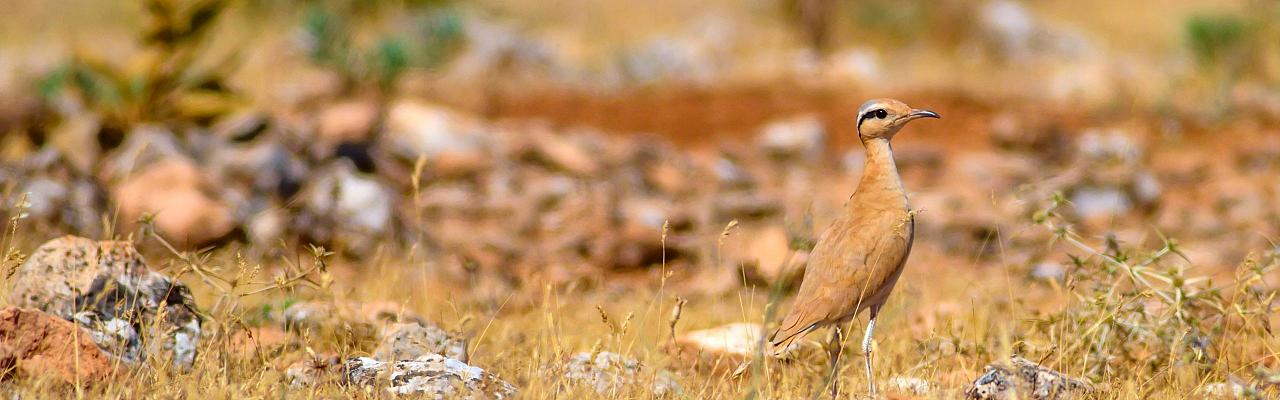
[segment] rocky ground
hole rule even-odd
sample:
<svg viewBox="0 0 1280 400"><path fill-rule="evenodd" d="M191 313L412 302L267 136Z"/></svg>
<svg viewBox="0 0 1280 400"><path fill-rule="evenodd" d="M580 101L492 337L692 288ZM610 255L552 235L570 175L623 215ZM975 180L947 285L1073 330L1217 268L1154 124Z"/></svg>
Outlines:
<svg viewBox="0 0 1280 400"><path fill-rule="evenodd" d="M47 141L4 169L13 225L6 356L21 382L51 380L90 387L110 374L137 374L141 365L191 371L225 356L260 358L283 394L320 388L500 398L513 396L533 379L536 394L573 390L660 396L696 393L699 375L750 383L759 366L761 320L774 293L785 293L802 276L806 250L855 185L861 150L831 144L843 132L813 113L784 116L760 126L752 136L711 147L676 145L659 136L633 136L533 122L491 121L419 100L396 100L380 124L369 105L337 103L300 122L254 113L227 116L208 129L143 126L101 152L68 152L61 141ZM1017 309L1051 311L1072 303L1053 289L1084 278L1049 228L1034 226L1044 208L1062 198L1062 216L1084 240L1114 246L1159 247L1161 234L1178 238L1184 258L1164 265L1229 280L1236 264L1270 257L1277 213L1272 185L1280 157L1264 134L1248 145L1217 142L1206 132L1172 137L1139 124L1075 128L1073 122L1010 111L974 116L952 100L937 107L948 123L981 128L963 133L935 127L904 133L897 155L919 217L920 244L914 253L902 297L925 292L924 298L896 302L913 337L924 347L958 316L960 304L1008 289ZM546 360L533 377L508 369L496 374L474 359L489 327L510 314L559 316L546 309L549 295L588 301L563 318L603 317L605 332L596 344ZM1069 376L1060 384L1014 372L1036 363L1016 358L964 376L894 374L881 384L910 397L952 393L987 399L1015 389L1043 398L1096 387ZM643 304L644 321L657 336L644 353L660 370L641 362L610 341L653 340L627 326ZM463 320L487 314L487 324L428 318L409 305L463 307ZM389 286L379 275L433 281L398 289L417 298L407 302L375 294ZM679 317L684 303L696 314L739 302L738 325L720 316L700 321ZM101 242L68 236L34 248L35 237L107 231L132 242ZM606 306L607 298L637 296L657 301ZM1000 361L944 344L980 365ZM45 332L55 344L28 343L27 332ZM816 348L800 358L818 369L822 358ZM668 322L651 314L655 306L675 309ZM930 275L962 279L953 284L930 283ZM1251 383L1228 383L1224 390L1255 390ZM529 334L504 329L504 344ZM90 119L79 140L94 144ZM155 253L148 264L133 246ZM51 339L79 333L80 343ZM232 355L213 356L225 345Z"/></svg>
<svg viewBox="0 0 1280 400"><path fill-rule="evenodd" d="M1238 81L1210 108L1194 86L1152 100L1152 81L1188 79L1186 71L1122 57L1087 36L1040 19L1017 2L994 1L965 12L958 47L987 54L994 65L961 65L957 75L990 68L1000 86L937 74L931 49L885 54L857 47L820 57L804 51L777 58L739 50L751 39L731 22L701 18L686 31L631 47L607 68L583 68L558 42L484 19L466 20L468 47L448 69L405 78L395 89L339 88L340 76L303 68L259 103L224 108L207 87L147 103L176 110L107 109L75 90L37 102L29 96L0 96L0 215L6 217L0 308L0 391L34 397L240 396L295 397L563 398L577 396L644 398L802 397L821 392L828 374L819 333L778 361L762 341L804 272L806 254L856 186L864 155L853 134L853 110L868 97L891 95L944 117L912 126L895 139L894 148L918 221L915 249L877 331L877 381L892 398L1275 397L1280 375L1272 317L1280 263L1280 140L1275 93L1262 84ZM846 393L864 393L859 349L850 345L839 377ZM889 75L910 77L925 84L905 85Z"/></svg>

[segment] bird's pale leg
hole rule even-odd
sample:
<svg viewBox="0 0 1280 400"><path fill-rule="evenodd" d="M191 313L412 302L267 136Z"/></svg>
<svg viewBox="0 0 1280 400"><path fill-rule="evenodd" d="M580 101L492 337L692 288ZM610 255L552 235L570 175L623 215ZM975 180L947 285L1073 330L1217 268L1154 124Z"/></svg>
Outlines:
<svg viewBox="0 0 1280 400"><path fill-rule="evenodd" d="M866 329L862 345L863 349L870 396L874 398L876 395L876 389L872 365L872 348L873 332L875 327L876 317L878 313L878 307L871 310L869 322Z"/></svg>
<svg viewBox="0 0 1280 400"><path fill-rule="evenodd" d="M842 327L838 323L833 325L834 329L829 344L830 366L831 370L829 379L830 383L830 391L833 398L838 398L839 359L842 352L844 337Z"/></svg>

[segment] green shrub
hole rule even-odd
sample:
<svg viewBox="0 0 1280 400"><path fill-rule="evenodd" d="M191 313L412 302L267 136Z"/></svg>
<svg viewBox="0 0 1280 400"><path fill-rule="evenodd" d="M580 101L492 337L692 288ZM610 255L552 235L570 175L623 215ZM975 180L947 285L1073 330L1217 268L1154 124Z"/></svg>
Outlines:
<svg viewBox="0 0 1280 400"><path fill-rule="evenodd" d="M182 1L174 0L150 0L145 2L145 27L135 33L140 50L124 63L114 63L86 51L79 51L36 83L39 94L51 104L62 96L75 96L89 111L103 117L104 131L122 132L138 122L164 122L176 120L206 121L224 113L237 102L237 97L224 83L231 70L235 57L213 60L206 56L209 34L229 3L219 0Z"/></svg>
<svg viewBox="0 0 1280 400"><path fill-rule="evenodd" d="M431 69L436 68L448 61L461 42L462 34L461 23L454 10L432 2L407 11L387 14L420 14L408 19L409 28L396 30L393 25L391 32L382 33L371 45L365 46L353 39L360 25L354 18L379 18L377 10L366 10L362 13L344 14L341 7L313 7L308 10L300 27L308 42L307 53L313 63L338 73L344 81L344 91L351 91L366 86L376 86L385 91L392 87L404 71L410 68ZM344 15L357 15L349 19Z"/></svg>
<svg viewBox="0 0 1280 400"><path fill-rule="evenodd" d="M1252 31L1250 24L1243 17L1226 14L1219 14L1213 15L1203 14L1190 17L1186 22L1184 28L1187 44L1197 61L1203 66L1219 64L1231 57L1237 57L1247 50L1248 44Z"/></svg>

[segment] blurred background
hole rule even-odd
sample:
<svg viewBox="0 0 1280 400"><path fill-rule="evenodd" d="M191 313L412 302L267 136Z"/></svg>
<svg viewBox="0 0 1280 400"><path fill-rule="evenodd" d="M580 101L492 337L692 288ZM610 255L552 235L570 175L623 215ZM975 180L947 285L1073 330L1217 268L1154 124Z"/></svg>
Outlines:
<svg viewBox="0 0 1280 400"><path fill-rule="evenodd" d="M1071 203L1070 217L1093 236L1144 244L1163 233L1201 244L1188 249L1190 261L1232 266L1277 235L1280 156L1280 4L1272 1L1098 1L666 0L284 1L150 0L122 2L8 2L0 29L0 179L8 215L23 217L22 230L120 238L152 231L186 249L228 246L261 256L311 242L357 258L386 248L413 249L412 256L461 276L494 276L495 287L520 287L529 281L590 282L598 269L647 277L656 263L683 263L687 274L740 275L763 284L792 273L784 254L804 250L854 189L862 158L853 128L855 108L869 97L895 97L942 114L945 119L915 124L897 139L898 159L921 217L924 257L977 265L1004 265L1053 278L1063 269L1038 244L1048 234L1030 226L1036 209L1058 192ZM712 293L734 285L728 279L687 280Z"/></svg>

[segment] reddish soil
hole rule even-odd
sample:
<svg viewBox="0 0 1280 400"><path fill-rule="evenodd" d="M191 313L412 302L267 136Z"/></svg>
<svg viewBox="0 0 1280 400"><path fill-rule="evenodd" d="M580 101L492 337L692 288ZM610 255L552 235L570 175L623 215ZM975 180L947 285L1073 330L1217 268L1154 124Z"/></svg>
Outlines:
<svg viewBox="0 0 1280 400"><path fill-rule="evenodd" d="M15 369L30 377L50 377L67 383L100 381L112 373L113 363L90 339L89 334L73 323L37 310L11 307L0 310L0 371L6 372Z"/></svg>
<svg viewBox="0 0 1280 400"><path fill-rule="evenodd" d="M876 94L789 82L702 87L670 86L605 92L565 89L505 90L491 99L485 113L494 118L535 118L566 126L581 125L592 126L614 132L647 132L659 134L684 147L701 148L723 141L751 139L762 124L781 117L806 113L817 113L829 127L838 127L830 140L833 150L845 149L856 143L852 133L855 109L868 98L891 95L917 107L931 109L943 115L945 123L913 125L911 135L904 135L904 143L922 141L953 149L976 150L986 147L985 135L990 117L1000 109L1023 110L1043 114L1046 110L1030 103L1003 101L998 108L988 101L960 93L940 91L920 91L886 94ZM1054 118L1065 124L1080 120L1074 113L1054 110Z"/></svg>

